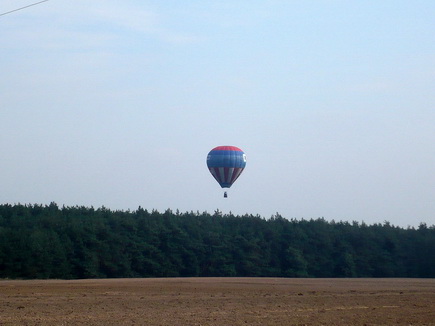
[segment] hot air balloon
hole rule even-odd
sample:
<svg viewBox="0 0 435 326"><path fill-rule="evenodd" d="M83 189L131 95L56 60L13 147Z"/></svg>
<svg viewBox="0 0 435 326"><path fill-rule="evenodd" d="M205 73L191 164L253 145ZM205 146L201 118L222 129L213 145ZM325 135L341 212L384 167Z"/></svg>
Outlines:
<svg viewBox="0 0 435 326"><path fill-rule="evenodd" d="M207 160L207 165L210 172L222 188L230 188L240 175L244 169L246 165L246 156L244 152L239 148L234 146L219 146L214 148L208 153ZM224 197L227 198L227 192L224 192Z"/></svg>

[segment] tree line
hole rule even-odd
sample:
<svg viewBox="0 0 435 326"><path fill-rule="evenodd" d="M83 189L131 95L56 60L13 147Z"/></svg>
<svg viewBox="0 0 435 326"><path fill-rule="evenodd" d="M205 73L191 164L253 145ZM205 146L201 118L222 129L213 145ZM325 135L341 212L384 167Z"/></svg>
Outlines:
<svg viewBox="0 0 435 326"><path fill-rule="evenodd" d="M0 278L74 279L87 278L148 277L352 277L435 277L435 227L421 223L418 228L400 228L388 223L368 225L356 222L328 222L321 218L306 220L287 219L278 214L268 219L259 216L224 214L218 210L211 214L207 212L149 211L140 207L134 211L114 211L104 207L98 208L78 206L72 207L59 207L55 202L48 205L0 204Z"/></svg>

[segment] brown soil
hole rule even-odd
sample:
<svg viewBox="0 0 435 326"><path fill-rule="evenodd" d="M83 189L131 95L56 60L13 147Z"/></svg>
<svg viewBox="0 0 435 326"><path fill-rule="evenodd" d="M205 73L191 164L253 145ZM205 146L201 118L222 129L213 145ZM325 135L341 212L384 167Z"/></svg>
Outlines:
<svg viewBox="0 0 435 326"><path fill-rule="evenodd" d="M292 279L270 278L172 278L170 279L114 279L65 281L61 280L31 281L0 281L0 325L193 325L275 325L279 326L292 325L435 325L435 279Z"/></svg>

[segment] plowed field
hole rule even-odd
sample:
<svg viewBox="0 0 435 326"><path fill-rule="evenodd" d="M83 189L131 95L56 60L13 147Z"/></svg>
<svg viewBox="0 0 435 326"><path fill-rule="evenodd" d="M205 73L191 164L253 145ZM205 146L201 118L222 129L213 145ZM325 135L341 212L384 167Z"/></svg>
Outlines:
<svg viewBox="0 0 435 326"><path fill-rule="evenodd" d="M0 281L0 325L185 325L274 325L278 326L295 325L435 325L435 279L302 279L268 278L171 278L167 279L113 279L65 281L61 280Z"/></svg>

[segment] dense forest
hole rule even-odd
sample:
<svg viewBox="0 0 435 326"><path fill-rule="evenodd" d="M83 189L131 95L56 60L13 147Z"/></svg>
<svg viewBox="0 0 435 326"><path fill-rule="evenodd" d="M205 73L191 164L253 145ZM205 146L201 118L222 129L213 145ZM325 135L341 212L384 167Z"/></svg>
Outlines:
<svg viewBox="0 0 435 326"><path fill-rule="evenodd" d="M417 228L400 228L387 223L370 225L354 222L328 222L323 219L299 220L289 220L277 214L269 219L251 215L236 216L216 211L212 214L205 212L175 212L168 210L162 213L155 210L149 211L140 207L134 211L113 211L104 207L98 209L85 207L59 207L54 202L49 205L0 205L0 278L48 278L71 279L81 278L226 276L279 277L435 277L435 226L428 226L423 223Z"/></svg>

